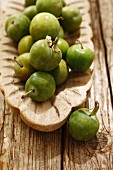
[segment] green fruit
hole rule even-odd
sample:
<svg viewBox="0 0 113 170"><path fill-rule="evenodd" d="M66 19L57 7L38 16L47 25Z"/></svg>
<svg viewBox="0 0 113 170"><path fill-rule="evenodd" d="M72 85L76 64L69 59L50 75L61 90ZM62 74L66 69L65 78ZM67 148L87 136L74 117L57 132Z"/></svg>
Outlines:
<svg viewBox="0 0 113 170"><path fill-rule="evenodd" d="M62 19L61 22L60 21L62 28L63 26L64 31L69 32L73 32L77 30L77 28L78 30L82 21L82 14L81 14L79 9L73 6L66 6L62 8L62 12L61 16L63 17L63 21Z"/></svg>
<svg viewBox="0 0 113 170"><path fill-rule="evenodd" d="M65 61L66 57L67 51L69 49L69 45L67 41L65 39L59 38L56 44L57 47L61 50L62 54L62 57Z"/></svg>
<svg viewBox="0 0 113 170"><path fill-rule="evenodd" d="M32 6L28 6L28 7L24 9L23 14L27 16L31 21L33 17L37 14L36 5L30 5Z"/></svg>
<svg viewBox="0 0 113 170"><path fill-rule="evenodd" d="M62 8L62 4L61 0L37 0L36 3L36 8L38 13L43 12L47 12L52 14L56 16L57 17L59 17L61 14Z"/></svg>
<svg viewBox="0 0 113 170"><path fill-rule="evenodd" d="M64 38L64 31L62 27L60 25L59 35L58 33L57 37Z"/></svg>
<svg viewBox="0 0 113 170"><path fill-rule="evenodd" d="M46 38L47 35L52 37L53 41L59 33L60 27L60 26L59 22L55 16L51 14L46 12L42 12L42 13L36 15L32 20L30 26L30 33L33 38L35 41Z"/></svg>
<svg viewBox="0 0 113 170"><path fill-rule="evenodd" d="M29 6L34 5L36 4L36 0L25 0L25 6Z"/></svg>
<svg viewBox="0 0 113 170"><path fill-rule="evenodd" d="M14 70L16 75L20 80L25 81L26 81L33 72L35 72L35 70L31 65L29 59L29 53L26 53L22 54L16 58L16 61L14 65Z"/></svg>
<svg viewBox="0 0 113 170"><path fill-rule="evenodd" d="M67 5L66 4L65 0L61 0L62 2L63 7Z"/></svg>
<svg viewBox="0 0 113 170"><path fill-rule="evenodd" d="M65 60L62 59L58 66L50 72L54 78L57 86L63 84L67 79L69 75L69 68L68 68L66 63Z"/></svg>
<svg viewBox="0 0 113 170"><path fill-rule="evenodd" d="M31 48L30 53L30 62L33 67L38 70L43 71L49 71L53 69L58 66L58 64L60 63L62 56L62 54L59 48L57 52L51 45L50 47L46 39L41 39L43 40L37 40L39 41L35 42Z"/></svg>
<svg viewBox="0 0 113 170"><path fill-rule="evenodd" d="M72 45L68 50L66 56L66 61L69 67L73 70L77 72L83 72L87 71L90 67L94 59L94 52L89 48L84 46L78 45Z"/></svg>
<svg viewBox="0 0 113 170"><path fill-rule="evenodd" d="M99 121L97 117L96 116L96 112L98 111L99 105L97 101L95 104L95 107L92 112L88 111L90 110L86 108L82 108L75 111L70 115L68 123L69 127L69 132L72 137L77 140L81 141L85 141L90 139L95 136L99 129Z"/></svg>
<svg viewBox="0 0 113 170"><path fill-rule="evenodd" d="M55 92L56 88L55 81L54 79L49 73L43 72L38 71L38 72L33 73L29 78L26 83L25 86L26 93L28 93L28 95L32 100L40 102L45 101L51 98Z"/></svg>
<svg viewBox="0 0 113 170"><path fill-rule="evenodd" d="M19 54L25 53L30 51L31 47L32 46L34 42L32 36L31 35L27 35L25 36L19 41L18 46L18 50Z"/></svg>
<svg viewBox="0 0 113 170"><path fill-rule="evenodd" d="M5 30L8 35L14 42L18 43L22 37L29 34L29 30L30 22L29 18L27 17L23 14L14 14L10 16L9 17L6 21L5 26Z"/></svg>

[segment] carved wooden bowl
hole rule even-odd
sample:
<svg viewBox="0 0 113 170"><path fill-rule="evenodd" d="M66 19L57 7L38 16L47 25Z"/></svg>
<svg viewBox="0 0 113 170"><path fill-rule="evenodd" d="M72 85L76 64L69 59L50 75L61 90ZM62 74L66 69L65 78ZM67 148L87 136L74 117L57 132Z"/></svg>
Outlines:
<svg viewBox="0 0 113 170"><path fill-rule="evenodd" d="M53 97L49 100L45 102L40 103L32 101L29 97L22 99L21 97L25 92L24 85L15 75L13 67L14 65L14 56L18 56L17 47L12 41L6 34L4 27L6 19L12 14L19 13L24 9L24 1L22 0L19 1L15 0L1 0L0 28L1 34L0 41L0 88L4 95L5 99L8 104L15 112L19 114L23 121L31 127L38 130L47 132L57 129L63 125L67 120L73 108L77 107L84 103L87 97L87 93L90 89L92 84L93 64L91 67L86 73L82 74L78 74L70 72L68 80L62 85L58 87ZM92 32L90 24L89 6L89 2L86 0L68 0L67 3L70 3L76 7L80 9L83 17L83 20L79 31L75 33L66 35L66 38L70 45L74 44L77 38L85 45L89 47L93 50L92 36Z"/></svg>

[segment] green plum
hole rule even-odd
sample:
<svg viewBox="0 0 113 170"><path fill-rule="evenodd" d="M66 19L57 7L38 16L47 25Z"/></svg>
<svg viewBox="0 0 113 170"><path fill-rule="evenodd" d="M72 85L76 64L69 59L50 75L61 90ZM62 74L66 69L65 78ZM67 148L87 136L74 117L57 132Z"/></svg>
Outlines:
<svg viewBox="0 0 113 170"><path fill-rule="evenodd" d="M56 46L49 44L49 43L46 39L42 39L37 41L36 41L31 48L30 53L30 62L33 67L38 70L43 71L49 71L53 69L58 66L58 65L60 62L62 58L62 54L60 49L59 48L57 49L53 48Z"/></svg>
<svg viewBox="0 0 113 170"><path fill-rule="evenodd" d="M62 1L60 0L37 0L36 3L36 8L38 13L43 12L47 12L52 14L56 16L57 17L59 17L61 15L62 7Z"/></svg>
<svg viewBox="0 0 113 170"><path fill-rule="evenodd" d="M56 44L57 47L61 50L62 54L62 58L65 60L66 59L66 55L69 48L69 44L68 43L65 39L61 38L58 38L58 40Z"/></svg>
<svg viewBox="0 0 113 170"><path fill-rule="evenodd" d="M62 2L63 7L67 5L66 4L65 0L61 0Z"/></svg>
<svg viewBox="0 0 113 170"><path fill-rule="evenodd" d="M36 0L25 0L25 6L29 6L34 5L36 4Z"/></svg>
<svg viewBox="0 0 113 170"><path fill-rule="evenodd" d="M59 33L60 28L60 24L56 17L52 14L45 12L44 12L37 14L32 20L30 26L30 34L33 38L35 41L46 38L46 36L51 36L53 40L56 38Z"/></svg>
<svg viewBox="0 0 113 170"><path fill-rule="evenodd" d="M99 129L99 121L96 115L97 112L99 108L99 103L97 102L95 102L95 106L93 110L91 112L90 109L84 108L83 108L76 110L70 115L68 123L69 127L69 132L71 136L75 139L79 141L85 141L90 139L95 136Z"/></svg>
<svg viewBox="0 0 113 170"><path fill-rule="evenodd" d="M70 47L69 48L66 55L66 61L68 65L73 71L80 72L86 72L90 67L94 59L94 52L89 48L85 46L81 46L80 44L75 44Z"/></svg>
<svg viewBox="0 0 113 170"><path fill-rule="evenodd" d="M58 66L50 72L50 75L51 73L54 78L57 86L63 84L67 79L69 75L69 69L67 65L65 60L62 59Z"/></svg>
<svg viewBox="0 0 113 170"><path fill-rule="evenodd" d="M29 34L29 31L30 21L28 17L21 13L17 14L14 14L8 17L8 19L6 21L5 26L5 30L7 34L14 42L18 43L22 37Z"/></svg>
<svg viewBox="0 0 113 170"><path fill-rule="evenodd" d="M32 100L36 101L41 102L45 101L49 99L54 95L56 88L55 80L54 80L53 76L48 73L39 71L38 71L34 73L33 73L26 82L25 86L25 90L28 97L29 96Z"/></svg>
<svg viewBox="0 0 113 170"><path fill-rule="evenodd" d="M27 7L26 7L23 12L23 14L27 16L31 21L36 14L37 14L36 5L32 5Z"/></svg>
<svg viewBox="0 0 113 170"><path fill-rule="evenodd" d="M31 35L27 35L25 36L19 41L18 46L18 50L19 54L25 53L30 51L32 44L33 46L34 41Z"/></svg>
<svg viewBox="0 0 113 170"><path fill-rule="evenodd" d="M62 12L61 15L63 18L64 19L60 21L62 28L63 26L64 31L69 32L73 32L79 29L82 21L82 14L81 14L79 9L74 6L66 6L62 8Z"/></svg>
<svg viewBox="0 0 113 170"><path fill-rule="evenodd" d="M15 59L14 70L16 75L20 80L25 81L26 81L33 72L35 72L34 66L33 68L31 64L30 65L29 57L29 53L25 53L20 55Z"/></svg>
<svg viewBox="0 0 113 170"><path fill-rule="evenodd" d="M59 35L58 33L57 37L62 38L64 38L64 31L62 27L60 25Z"/></svg>

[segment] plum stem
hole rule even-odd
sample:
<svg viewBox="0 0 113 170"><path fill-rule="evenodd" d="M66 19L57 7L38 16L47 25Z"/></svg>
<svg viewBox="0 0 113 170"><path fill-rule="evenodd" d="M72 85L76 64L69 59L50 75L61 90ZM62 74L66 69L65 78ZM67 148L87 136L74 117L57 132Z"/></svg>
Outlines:
<svg viewBox="0 0 113 170"><path fill-rule="evenodd" d="M97 115L96 114L99 108L99 104L97 100L95 103L95 105L90 115L91 116Z"/></svg>
<svg viewBox="0 0 113 170"><path fill-rule="evenodd" d="M82 43L78 40L75 40L81 45L81 49L83 49L83 47Z"/></svg>
<svg viewBox="0 0 113 170"><path fill-rule="evenodd" d="M58 37L57 36L53 42L52 40L52 47L54 44L55 46L58 40Z"/></svg>
<svg viewBox="0 0 113 170"><path fill-rule="evenodd" d="M21 98L24 99L29 93L30 95L30 93L35 91L36 90L32 89L31 90L22 95Z"/></svg>
<svg viewBox="0 0 113 170"><path fill-rule="evenodd" d="M21 67L23 67L23 65L22 65L17 61L17 57L14 57L14 61Z"/></svg>
<svg viewBox="0 0 113 170"><path fill-rule="evenodd" d="M63 20L65 19L62 17L58 17L57 19L62 21Z"/></svg>
<svg viewBox="0 0 113 170"><path fill-rule="evenodd" d="M56 37L54 41L52 41L50 36L46 36L46 39L49 46L49 48L53 49L55 52L60 52L60 49L56 46L58 39L58 37Z"/></svg>
<svg viewBox="0 0 113 170"><path fill-rule="evenodd" d="M56 46L58 39L58 38L57 36L53 42L52 40L52 45L49 47L51 48L56 52L60 52L59 48Z"/></svg>

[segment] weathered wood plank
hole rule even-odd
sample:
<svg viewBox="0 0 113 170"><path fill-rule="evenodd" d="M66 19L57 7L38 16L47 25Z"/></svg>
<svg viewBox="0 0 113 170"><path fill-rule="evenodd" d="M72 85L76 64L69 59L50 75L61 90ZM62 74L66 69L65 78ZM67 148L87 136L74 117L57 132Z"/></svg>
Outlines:
<svg viewBox="0 0 113 170"><path fill-rule="evenodd" d="M98 113L98 116L101 124L99 132L96 137L91 140L87 142L76 142L69 136L68 131L68 127L66 124L63 128L63 133L61 129L50 133L42 133L34 130L28 127L20 118L20 116L12 112L7 106L4 102L4 98L0 96L0 160L0 170L30 170L39 169L58 170L62 169L67 170L85 170L83 169L92 170L103 170L101 169L109 170L113 170L113 120L112 109L108 79L110 78L107 74L106 62L108 62L109 69L110 75L111 87L112 85L112 41L110 37L112 37L112 22L110 23L112 16L112 1L102 0L99 1L99 7L96 0L90 0L91 7L92 25L94 35L93 40L95 48L95 61L94 76L93 85L90 92L86 105L92 108L95 100L98 100L100 104L100 109ZM99 17L99 10L102 13ZM63 150L63 161L62 158L62 148ZM7 0L5 1L5 2L7 6ZM107 17L109 14L109 18Z"/></svg>
<svg viewBox="0 0 113 170"><path fill-rule="evenodd" d="M20 118L20 116L15 113L11 113L13 112L6 106L4 113L4 121L3 126L0 132L0 165L3 170L8 170L6 169L15 170L19 170L26 169L24 170L31 169L52 169L57 170L55 169L60 169L61 163L61 133L62 135L61 129L55 131L50 133L42 133L38 131L36 131L28 127Z"/></svg>
<svg viewBox="0 0 113 170"><path fill-rule="evenodd" d="M106 52L106 60L108 68L108 72L110 80L111 90L113 95L113 56L112 58L113 54L113 47L112 49L113 45L113 10L112 8L113 4L113 0L108 1L106 0L100 0L99 2L98 0L99 9L100 9L101 25L102 32L103 36L103 40Z"/></svg>
<svg viewBox="0 0 113 170"><path fill-rule="evenodd" d="M62 143L61 139L62 133L61 129L59 129L53 132L49 133L42 133L38 131L36 131L30 128L23 122L18 114L13 112L9 108L4 101L4 99L1 93L0 94L0 170L20 170L25 169L23 170L46 169L51 169L55 170L61 168L61 151ZM13 5L11 1L4 0L6 1L0 1L0 8L1 6L1 2L3 2L5 6L5 8L9 8L9 14L12 14L16 12L14 11L21 12L18 10L23 9L23 5L20 4L22 3L17 2L19 7L18 9L15 9L15 5L14 3ZM14 6L13 10L10 10L10 6ZM4 23L2 23L2 28L4 25Z"/></svg>
<svg viewBox="0 0 113 170"><path fill-rule="evenodd" d="M86 142L77 142L72 139L67 132L66 137L65 135L66 140L65 141L64 154L63 158L64 158L63 168L66 170L66 169L70 169L85 170L83 169L92 170L103 170L101 169L109 170L113 169L113 121L112 108L110 92L110 87L109 87L107 71L106 64L106 52L104 47L103 36L101 31L101 27L98 4L96 0L92 0L90 1L91 9L92 27L94 36L93 35L93 40L95 49L94 78L93 83L88 100L89 106L91 109L93 105L95 100L99 101L100 105L100 107L99 111L97 115L100 121L100 127L99 131L96 136L92 139ZM108 12L109 14L110 10L106 5L106 12L104 13L105 9L101 11L103 15L103 22L105 26L106 24L105 19L104 20L104 15L106 15L106 19ZM105 31L109 31L111 32L112 27ZM69 128L67 126L65 130ZM110 1L109 1L109 7L110 5ZM108 3L108 1L105 2ZM103 2L102 0L101 3Z"/></svg>

